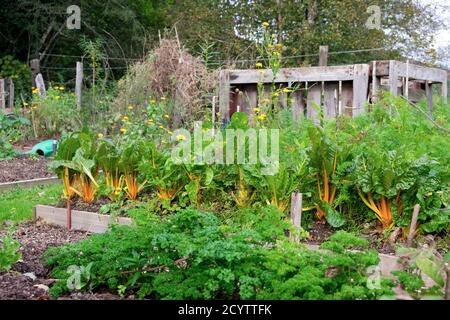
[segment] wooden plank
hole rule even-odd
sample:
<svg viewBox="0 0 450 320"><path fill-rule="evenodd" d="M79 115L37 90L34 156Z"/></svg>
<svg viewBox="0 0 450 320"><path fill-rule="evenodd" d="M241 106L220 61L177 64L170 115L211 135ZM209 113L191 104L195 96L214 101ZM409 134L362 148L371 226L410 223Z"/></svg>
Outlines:
<svg viewBox="0 0 450 320"><path fill-rule="evenodd" d="M111 224L132 225L132 219L125 217L118 217L114 218L109 215L104 215L91 212L72 210L72 229L86 231L94 233L102 233L108 231ZM66 226L66 208L58 208L50 206L38 205L35 207L36 219L42 219L44 222L61 226Z"/></svg>
<svg viewBox="0 0 450 320"><path fill-rule="evenodd" d="M227 70L221 70L219 74L219 90L218 94L219 98L219 111L221 115L220 118L223 119L229 119L229 115L230 95L230 90L229 71Z"/></svg>
<svg viewBox="0 0 450 320"><path fill-rule="evenodd" d="M432 82L443 82L447 80L447 71L440 69L421 66L414 64L410 63L406 63L398 61L391 61L395 65L397 76L402 77L408 77L409 79L426 80Z"/></svg>
<svg viewBox="0 0 450 320"><path fill-rule="evenodd" d="M6 99L5 82L5 80L4 79L0 79L0 111L3 111L5 109Z"/></svg>
<svg viewBox="0 0 450 320"><path fill-rule="evenodd" d="M433 108L433 103L432 94L433 96L432 89L432 84L428 81L426 81L425 84L425 91L427 104L429 111L430 114L432 114Z"/></svg>
<svg viewBox="0 0 450 320"><path fill-rule="evenodd" d="M316 110L317 107L321 108L321 87L320 83L311 84L311 87L308 89L307 94L307 117L313 119L316 124L318 123L318 113Z"/></svg>
<svg viewBox="0 0 450 320"><path fill-rule="evenodd" d="M278 100L279 106L282 109L286 109L288 106L288 93L282 91L282 88L284 87L280 87L281 91L279 94ZM283 88L287 88L286 86Z"/></svg>
<svg viewBox="0 0 450 320"><path fill-rule="evenodd" d="M325 82L324 95L324 105L325 117L328 118L334 118L336 115L336 110L338 110L338 90L339 90L338 86L338 82L327 82L326 84Z"/></svg>
<svg viewBox="0 0 450 320"><path fill-rule="evenodd" d="M298 89L292 93L292 112L293 120L296 122L300 119L301 115L304 115L305 107L306 103L305 102L304 96L305 90L303 89Z"/></svg>
<svg viewBox="0 0 450 320"><path fill-rule="evenodd" d="M369 65L365 64L356 64L354 73L355 77L353 81L353 91L352 115L356 116L364 112L365 112L364 107L367 101L368 94L369 74Z"/></svg>
<svg viewBox="0 0 450 320"><path fill-rule="evenodd" d="M397 84L398 80L398 73L397 66L394 60L390 60L392 61L389 61L389 91L395 96L399 95L398 94L398 88Z"/></svg>
<svg viewBox="0 0 450 320"><path fill-rule="evenodd" d="M385 60L381 61L374 61L376 65L375 70L375 75L378 77L389 76L389 72L390 62L389 60Z"/></svg>
<svg viewBox="0 0 450 320"><path fill-rule="evenodd" d="M320 46L319 49L319 66L327 66L328 56L328 46Z"/></svg>
<svg viewBox="0 0 450 320"><path fill-rule="evenodd" d="M353 95L353 87L352 82L346 81L347 82L342 82L342 92L340 96L342 111L341 109L342 114L351 115L352 115Z"/></svg>
<svg viewBox="0 0 450 320"><path fill-rule="evenodd" d="M0 191L3 191L13 189L18 187L21 188L25 188L37 186L53 184L57 184L61 182L61 180L57 177L50 177L48 178L42 178L27 180L23 180L19 181L11 182L0 183Z"/></svg>
<svg viewBox="0 0 450 320"><path fill-rule="evenodd" d="M76 76L75 91L77 106L78 110L81 110L82 98L82 94L83 74L83 63L78 61L77 61L76 66Z"/></svg>
<svg viewBox="0 0 450 320"><path fill-rule="evenodd" d="M353 80L354 65L348 65L346 66L309 67L291 68L282 68L274 80L275 83L303 82L310 81L308 82L325 81ZM260 70L252 69L250 70L230 70L230 84L245 84L256 83L260 80L264 83L272 83L272 71L269 69Z"/></svg>

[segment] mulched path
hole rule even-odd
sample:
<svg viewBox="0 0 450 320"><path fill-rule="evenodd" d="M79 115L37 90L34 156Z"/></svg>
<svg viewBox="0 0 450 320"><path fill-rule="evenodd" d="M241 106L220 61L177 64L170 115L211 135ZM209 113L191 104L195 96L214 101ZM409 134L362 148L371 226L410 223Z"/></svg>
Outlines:
<svg viewBox="0 0 450 320"><path fill-rule="evenodd" d="M47 139L29 139L31 140L27 140L19 141L14 143L13 146L15 150L21 152L25 152L29 151L37 144Z"/></svg>
<svg viewBox="0 0 450 320"><path fill-rule="evenodd" d="M33 158L27 155L20 155L13 159L3 160L0 161L0 183L6 182L10 182L40 178L52 177L56 175L47 168L48 159L47 158L39 156L37 158Z"/></svg>
<svg viewBox="0 0 450 320"><path fill-rule="evenodd" d="M47 300L52 298L48 294L48 287L56 280L49 278L50 270L42 264L41 259L43 252L48 248L54 246L60 246L69 243L73 243L86 238L90 234L82 231L70 231L62 227L53 226L37 221L39 222L26 222L18 226L14 234L21 244L22 260L15 264L9 272L0 272L0 300L4 299L25 300ZM90 293L74 292L69 295L60 297L59 299L94 300L119 299L119 296L109 293ZM0 239L5 233L5 227L0 233Z"/></svg>

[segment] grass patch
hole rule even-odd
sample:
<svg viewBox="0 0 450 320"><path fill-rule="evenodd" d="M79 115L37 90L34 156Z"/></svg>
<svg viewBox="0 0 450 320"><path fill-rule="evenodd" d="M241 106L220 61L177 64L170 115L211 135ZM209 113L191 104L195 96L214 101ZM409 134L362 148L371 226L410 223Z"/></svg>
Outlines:
<svg viewBox="0 0 450 320"><path fill-rule="evenodd" d="M38 204L54 204L61 196L62 185L57 184L53 185L40 186L28 189L18 188L0 193L0 224L7 220L15 222L19 222L24 220L28 220L32 218L32 208Z"/></svg>

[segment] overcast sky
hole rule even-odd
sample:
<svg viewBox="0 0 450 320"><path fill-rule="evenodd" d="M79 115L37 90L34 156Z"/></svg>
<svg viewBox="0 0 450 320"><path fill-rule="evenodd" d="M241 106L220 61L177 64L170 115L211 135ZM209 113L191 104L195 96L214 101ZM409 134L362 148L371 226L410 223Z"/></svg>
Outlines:
<svg viewBox="0 0 450 320"><path fill-rule="evenodd" d="M427 4L435 4L440 5L446 7L438 11L439 15L445 20L447 21L447 25L446 27L440 31L436 38L436 46L439 47L450 45L450 25L448 25L450 21L450 2L447 0L418 0L421 2Z"/></svg>

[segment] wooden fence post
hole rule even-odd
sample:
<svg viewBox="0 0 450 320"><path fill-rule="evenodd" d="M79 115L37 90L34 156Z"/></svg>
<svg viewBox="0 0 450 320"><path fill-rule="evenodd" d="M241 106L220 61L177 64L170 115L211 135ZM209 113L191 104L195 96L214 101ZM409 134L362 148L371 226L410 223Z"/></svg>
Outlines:
<svg viewBox="0 0 450 320"><path fill-rule="evenodd" d="M0 79L0 111L3 111L5 108L5 101L6 97L5 92L5 81L4 79Z"/></svg>
<svg viewBox="0 0 450 320"><path fill-rule="evenodd" d="M367 100L368 87L369 79L369 65L365 64L356 64L354 68L353 92L352 116L354 117L364 112L364 106Z"/></svg>
<svg viewBox="0 0 450 320"><path fill-rule="evenodd" d="M230 83L229 72L226 70L221 70L219 74L219 93L218 91L219 98L219 111L221 114L221 118L225 120L228 120L229 116L230 94Z"/></svg>
<svg viewBox="0 0 450 320"><path fill-rule="evenodd" d="M76 76L75 91L77 104L77 108L80 110L81 109L82 99L82 93L83 73L83 63L77 61L76 66Z"/></svg>
<svg viewBox="0 0 450 320"><path fill-rule="evenodd" d="M14 107L14 89L15 91L14 83L12 79L9 79L9 89L8 104L9 108L13 109Z"/></svg>
<svg viewBox="0 0 450 320"><path fill-rule="evenodd" d="M319 66L327 66L328 54L328 46L326 45L324 46L320 46L319 49Z"/></svg>
<svg viewBox="0 0 450 320"><path fill-rule="evenodd" d="M36 88L37 87L36 82L36 78L37 76L40 72L40 60L38 59L32 59L30 62L30 67L32 75L32 86Z"/></svg>
<svg viewBox="0 0 450 320"><path fill-rule="evenodd" d="M441 90L441 94L443 98L443 102L446 103L448 102L448 84L447 79L444 80L447 80L442 82Z"/></svg>
<svg viewBox="0 0 450 320"><path fill-rule="evenodd" d="M36 88L40 89L39 90L39 95L43 97L47 96L46 95L46 90L44 80L41 73L39 73L36 77L35 84L36 82Z"/></svg>
<svg viewBox="0 0 450 320"><path fill-rule="evenodd" d="M432 85L429 81L425 81L425 91L427 104L429 111L430 115L432 114L433 108L433 103L432 94L433 96L432 89Z"/></svg>
<svg viewBox="0 0 450 320"><path fill-rule="evenodd" d="M300 227L301 225L302 205L302 193L292 193L291 196L291 220L292 224L296 227ZM290 235L291 240L295 241L299 241L299 237L298 235L294 235Z"/></svg>

